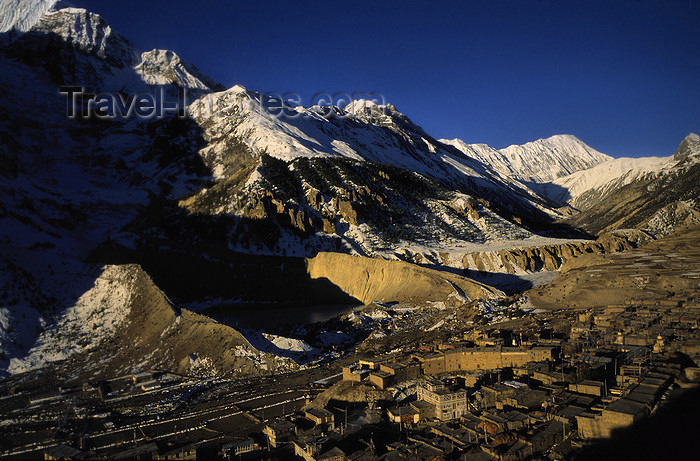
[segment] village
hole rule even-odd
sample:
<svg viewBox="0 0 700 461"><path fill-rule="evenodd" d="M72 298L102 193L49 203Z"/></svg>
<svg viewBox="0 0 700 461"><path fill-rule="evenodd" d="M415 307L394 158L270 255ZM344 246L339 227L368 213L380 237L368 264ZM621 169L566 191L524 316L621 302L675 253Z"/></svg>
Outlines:
<svg viewBox="0 0 700 461"><path fill-rule="evenodd" d="M3 391L0 406L6 419L1 449L3 458L86 459L294 459L317 460L424 459L485 460L570 459L597 442L646 420L700 385L700 304L695 300L669 298L658 301L639 300L583 311L550 311L476 325L458 321L444 322L426 338L416 337L408 346L385 353L384 343L367 343L336 361L298 372L239 380L191 377L155 370L103 381L50 389L53 377L47 371L0 381Z"/></svg>

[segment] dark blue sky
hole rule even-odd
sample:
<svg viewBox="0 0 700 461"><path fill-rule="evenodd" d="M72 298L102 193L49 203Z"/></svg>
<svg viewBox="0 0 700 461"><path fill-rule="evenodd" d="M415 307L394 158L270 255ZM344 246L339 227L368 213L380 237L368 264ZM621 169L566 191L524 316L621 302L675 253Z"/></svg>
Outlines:
<svg viewBox="0 0 700 461"><path fill-rule="evenodd" d="M670 155L688 132L700 132L700 1L674 1L620 0L614 1L537 0L429 1L345 1L291 2L256 0L247 1L73 0L74 4L103 15L115 29L141 49L169 48L228 87L238 83L260 92L298 92L306 106L317 92L378 92L437 139L458 137L468 142L484 142L498 148L560 133L572 133L596 149L614 156Z"/></svg>

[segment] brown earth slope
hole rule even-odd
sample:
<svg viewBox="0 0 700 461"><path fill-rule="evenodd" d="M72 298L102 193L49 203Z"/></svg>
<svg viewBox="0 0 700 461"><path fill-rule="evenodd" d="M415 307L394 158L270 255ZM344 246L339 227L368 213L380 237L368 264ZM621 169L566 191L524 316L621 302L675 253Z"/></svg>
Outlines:
<svg viewBox="0 0 700 461"><path fill-rule="evenodd" d="M623 304L628 301L654 305L660 302L681 302L700 295L700 225L678 232L637 249L627 252L611 254L586 254L572 260L564 266L555 280L546 286L528 291L527 294L535 306L548 309L565 308L573 308L584 309Z"/></svg>
<svg viewBox="0 0 700 461"><path fill-rule="evenodd" d="M375 258L359 257L338 253L320 253L315 257L307 260L307 271L312 280L326 280L344 292L365 304L375 301L392 302L405 302L415 304L421 304L432 301L436 301L464 303L467 296L470 300L495 297L503 294L499 290L463 277L422 267L401 261L394 261Z"/></svg>
<svg viewBox="0 0 700 461"><path fill-rule="evenodd" d="M126 316L116 327L112 335L102 338L96 346L88 348L87 352L75 355L69 359L70 372L103 377L112 377L149 369L160 369L195 375L226 375L231 376L264 374L275 369L295 367L291 361L256 351L238 331L204 316L174 306L139 265L132 265L106 266L101 278L109 277L113 289L121 289L129 295L102 305L99 309L126 311Z"/></svg>

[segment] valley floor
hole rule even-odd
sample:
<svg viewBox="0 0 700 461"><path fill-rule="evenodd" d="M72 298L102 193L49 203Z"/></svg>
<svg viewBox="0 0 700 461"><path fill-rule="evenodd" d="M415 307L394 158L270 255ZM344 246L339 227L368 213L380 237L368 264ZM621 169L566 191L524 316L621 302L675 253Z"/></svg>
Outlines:
<svg viewBox="0 0 700 461"><path fill-rule="evenodd" d="M31 459L42 456L136 459L145 456L233 457L237 453L244 459L290 459L295 454L322 460L322 453L344 453L340 459L404 459L408 457L458 459L587 459L598 450L598 438L621 436L625 428L668 417L682 405L694 405L700 374L700 320L698 228L620 254L587 254L570 261L558 275L545 272L532 275L533 283L545 283L526 292L453 306L444 304L376 303L350 308L338 317L307 325L288 325L271 332L240 330L247 342L300 363L302 369L237 379L171 370L152 370L130 373L111 379L94 379L75 373L69 360L0 380L1 457L11 459ZM438 385L437 395L463 395L451 417L444 417L426 394L428 387ZM683 438L689 428L683 427L664 445L669 450L690 448L693 443ZM308 344L326 334L326 349L315 349ZM292 433L274 433L287 423ZM234 447L250 445L250 454Z"/></svg>

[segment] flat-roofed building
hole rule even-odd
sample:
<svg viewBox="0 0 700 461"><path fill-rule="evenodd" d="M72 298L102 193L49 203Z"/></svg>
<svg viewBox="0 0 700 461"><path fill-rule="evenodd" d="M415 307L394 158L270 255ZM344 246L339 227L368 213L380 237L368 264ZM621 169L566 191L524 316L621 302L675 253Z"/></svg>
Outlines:
<svg viewBox="0 0 700 461"><path fill-rule="evenodd" d="M603 396L605 386L603 382L590 380L585 380L575 384L569 384L569 391L584 394L599 396Z"/></svg>
<svg viewBox="0 0 700 461"><path fill-rule="evenodd" d="M263 431L268 438L271 447L275 448L282 443L291 440L296 434L296 426L291 422L284 420L277 420L266 425Z"/></svg>
<svg viewBox="0 0 700 461"><path fill-rule="evenodd" d="M492 347L462 348L454 349L439 353L416 356L422 367L423 373L428 375L446 372L470 372L508 367L519 367L531 362L540 362L553 359L553 348L537 346L530 348L524 348L496 346Z"/></svg>
<svg viewBox="0 0 700 461"><path fill-rule="evenodd" d="M382 363L379 370L389 373L394 376L394 382L398 383L418 378L420 375L421 369L420 364L416 361L411 361L407 362L401 361L403 362L394 362Z"/></svg>
<svg viewBox="0 0 700 461"><path fill-rule="evenodd" d="M362 368L358 366L355 365L351 366L343 366L343 380L348 381L361 382L369 377L370 370L366 368Z"/></svg>
<svg viewBox="0 0 700 461"><path fill-rule="evenodd" d="M391 386L394 382L394 376L386 371L377 370L370 372L369 377L369 381L376 386L381 389L385 389Z"/></svg>
<svg viewBox="0 0 700 461"><path fill-rule="evenodd" d="M426 402L434 406L435 410L435 417L441 420L448 420L460 417L467 411L467 394L465 389L449 388L444 385L441 381L434 379L427 379L419 384L417 390L418 400Z"/></svg>
<svg viewBox="0 0 700 461"><path fill-rule="evenodd" d="M423 374L430 375L435 375L443 373L446 371L445 360L445 354L441 353L429 353L427 354L415 355L414 357L419 363L421 367Z"/></svg>
<svg viewBox="0 0 700 461"><path fill-rule="evenodd" d="M388 409L387 411L390 421L397 423L407 423L414 424L419 422L420 416L420 411L411 406L407 405L405 406L393 407Z"/></svg>
<svg viewBox="0 0 700 461"><path fill-rule="evenodd" d="M252 438L241 439L232 441L223 445L221 451L221 455L226 459L235 459L235 457L241 455L259 450L260 448L259 444Z"/></svg>
<svg viewBox="0 0 700 461"><path fill-rule="evenodd" d="M604 438L609 438L615 429L626 427L641 419L646 416L649 412L647 405L624 398L612 403L599 414L582 413L576 416L579 436L585 439Z"/></svg>
<svg viewBox="0 0 700 461"><path fill-rule="evenodd" d="M305 411L305 417L313 422L316 426L323 425L327 425L331 430L334 426L334 417L333 413L325 409L321 408L310 408Z"/></svg>
<svg viewBox="0 0 700 461"><path fill-rule="evenodd" d="M374 370L378 370L382 364L393 361L397 358L395 354L385 354L380 356L369 358L364 358L359 360L358 363L359 367L368 368Z"/></svg>

